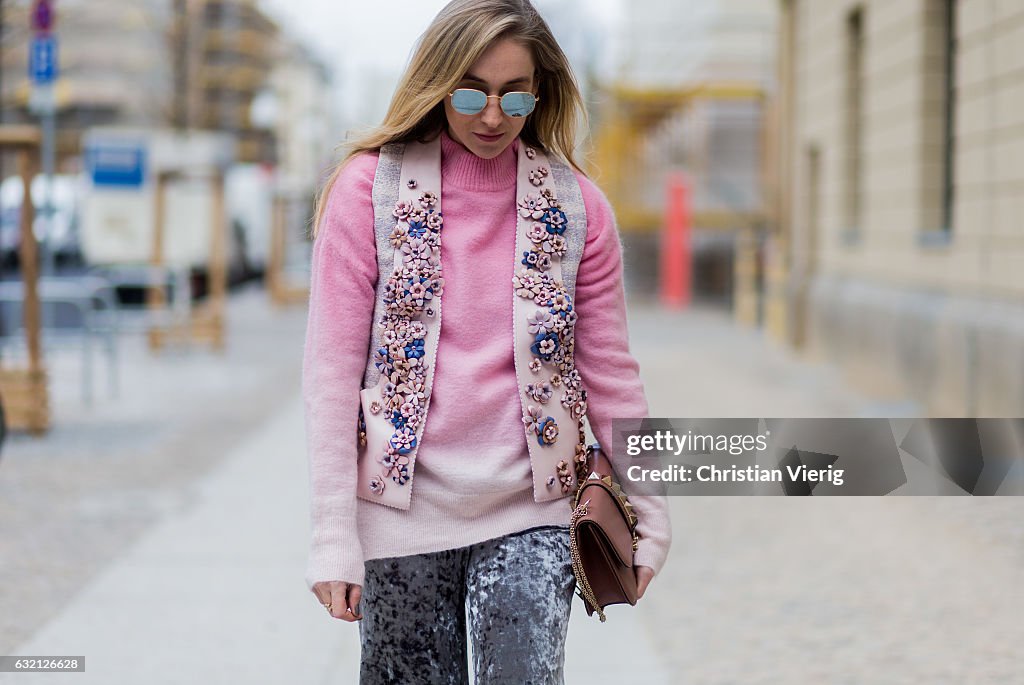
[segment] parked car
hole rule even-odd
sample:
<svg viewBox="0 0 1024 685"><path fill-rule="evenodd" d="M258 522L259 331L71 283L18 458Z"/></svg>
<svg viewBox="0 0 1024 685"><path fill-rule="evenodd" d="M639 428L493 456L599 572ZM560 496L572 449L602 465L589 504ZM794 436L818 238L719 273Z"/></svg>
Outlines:
<svg viewBox="0 0 1024 685"><path fill-rule="evenodd" d="M78 265L83 263L79 240L80 177L73 175L54 175L53 180L53 220L51 229L44 213L44 204L46 196L46 178L41 174L32 179L31 194L35 211L33 230L38 243L45 244L53 252L57 265ZM23 187L22 178L12 175L0 182L0 260L6 269L18 265L21 239L20 228Z"/></svg>

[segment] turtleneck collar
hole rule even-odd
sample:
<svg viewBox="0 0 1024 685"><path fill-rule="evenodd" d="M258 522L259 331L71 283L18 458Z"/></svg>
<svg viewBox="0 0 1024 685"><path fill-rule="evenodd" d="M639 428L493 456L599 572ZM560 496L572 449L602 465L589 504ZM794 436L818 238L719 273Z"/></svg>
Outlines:
<svg viewBox="0 0 1024 685"><path fill-rule="evenodd" d="M452 185L459 188L472 191L491 191L516 188L517 164L518 139L514 140L495 158L488 160L479 157L460 143L452 139L446 130L441 132L442 155L441 171L443 183Z"/></svg>

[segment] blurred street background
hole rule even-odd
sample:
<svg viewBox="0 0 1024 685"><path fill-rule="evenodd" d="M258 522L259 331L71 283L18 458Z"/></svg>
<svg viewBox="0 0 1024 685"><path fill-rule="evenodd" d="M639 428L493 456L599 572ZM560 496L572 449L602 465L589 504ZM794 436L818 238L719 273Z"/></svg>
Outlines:
<svg viewBox="0 0 1024 685"><path fill-rule="evenodd" d="M308 491L300 385L314 195L348 134L380 121L416 38L445 3L440 0L361 3L339 0L0 0L0 654L87 656L82 682L357 682L359 637L355 626L329 620L302 583L308 540ZM579 151L615 209L624 248L631 339L655 417L1024 416L1024 2L996 0L534 0L573 63L589 109ZM1024 628L1024 506L1019 498L722 498L670 498L675 536L669 562L636 609L611 608L606 625L590 621L577 601L570 630L566 681L677 683L1020 683ZM0 673L0 684L26 677Z"/></svg>

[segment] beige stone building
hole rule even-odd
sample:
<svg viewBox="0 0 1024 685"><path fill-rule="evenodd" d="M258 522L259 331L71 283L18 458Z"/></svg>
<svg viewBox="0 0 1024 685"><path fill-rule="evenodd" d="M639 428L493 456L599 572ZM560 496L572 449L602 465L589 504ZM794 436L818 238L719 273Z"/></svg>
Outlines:
<svg viewBox="0 0 1024 685"><path fill-rule="evenodd" d="M178 5L184 9L184 27L180 21L176 26L175 42L178 49L184 48L184 54L177 54L184 64L184 77L187 106L184 119L189 125L204 129L230 132L235 136L238 161L243 162L275 162L277 151L273 131L255 125L250 117L252 104L258 93L270 86L268 82L279 45L279 27L262 10L254 0L178 0Z"/></svg>
<svg viewBox="0 0 1024 685"><path fill-rule="evenodd" d="M852 380L874 391L916 399L934 416L1024 416L1024 2L1015 0L780 0L778 229L770 248L766 289L767 325L774 333L818 357L837 362Z"/></svg>
<svg viewBox="0 0 1024 685"><path fill-rule="evenodd" d="M115 124L142 126L166 120L172 108L173 65L168 57L166 28L171 17L171 4L165 0L63 0L54 4L56 15L55 29L59 44L59 77L53 89L57 108L58 154L62 158L79 154L81 133L91 126ZM39 119L28 111L31 90L28 74L29 45L34 33L30 27L31 0L7 0L3 10L3 39L0 43L0 60L2 64L2 86L0 90L0 113L6 123L37 123Z"/></svg>
<svg viewBox="0 0 1024 685"><path fill-rule="evenodd" d="M62 0L56 4L55 30L59 41L59 77L54 88L57 109L58 149L61 157L78 155L82 133L91 126L110 125L159 127L168 125L230 132L236 137L240 162L274 161L276 152L273 132L254 126L250 119L251 102L267 84L278 46L279 27L260 8L255 0ZM31 90L27 70L29 46L33 33L29 27L30 0L5 2L1 50L0 108L6 121L31 123L37 120L27 110Z"/></svg>

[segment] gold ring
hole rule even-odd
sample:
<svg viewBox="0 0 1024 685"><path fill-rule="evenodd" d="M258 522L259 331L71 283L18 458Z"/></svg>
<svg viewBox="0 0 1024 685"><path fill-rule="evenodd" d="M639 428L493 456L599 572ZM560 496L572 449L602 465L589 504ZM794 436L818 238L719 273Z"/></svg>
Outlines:
<svg viewBox="0 0 1024 685"><path fill-rule="evenodd" d="M332 604L330 603L323 603L322 605L329 611L331 610L332 606Z"/></svg>

